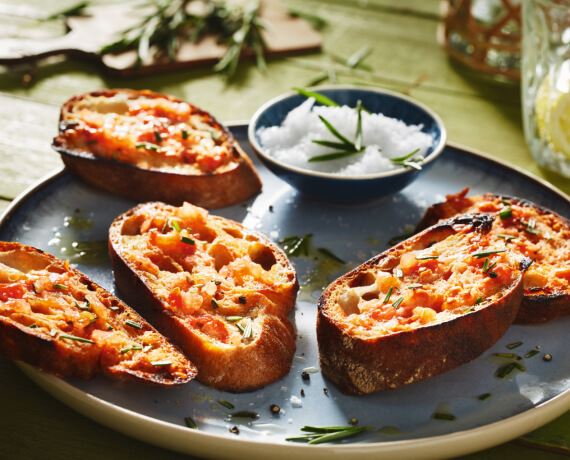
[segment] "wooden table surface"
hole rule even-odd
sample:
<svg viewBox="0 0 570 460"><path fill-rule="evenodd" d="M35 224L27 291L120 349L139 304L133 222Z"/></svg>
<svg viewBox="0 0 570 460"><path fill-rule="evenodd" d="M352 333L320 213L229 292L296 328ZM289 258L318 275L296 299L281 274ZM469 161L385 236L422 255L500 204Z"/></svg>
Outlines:
<svg viewBox="0 0 570 460"><path fill-rule="evenodd" d="M519 85L491 82L451 62L436 38L440 17L438 0L403 0L396 2L385 0L283 0L284 5L323 17L328 23L322 31L323 52L271 59L265 72L261 72L251 63L243 63L233 81L227 82L209 68L175 71L139 78L121 79L105 76L95 62L76 59L49 59L32 68L26 65L0 68L0 212L29 186L63 165L50 145L56 129L60 105L72 95L105 87L146 88L183 98L211 112L221 121L246 121L262 103L296 86L303 86L318 75L333 69L338 83L368 85L404 92L434 109L446 124L449 141L480 150L547 180L566 193L570 193L570 181L542 170L534 163L525 144L522 131ZM140 442L106 428L78 414L37 387L10 361L0 357L0 459L122 458L153 459L159 458L180 459L188 457ZM570 455L570 411L555 421L517 440L465 457L469 459L536 458L554 459ZM365 60L370 70L352 69L333 63L333 55L346 57L368 44L373 51ZM0 14L5 5L55 10L70 4L63 0L0 0ZM18 22L1 15L0 39L11 33Z"/></svg>

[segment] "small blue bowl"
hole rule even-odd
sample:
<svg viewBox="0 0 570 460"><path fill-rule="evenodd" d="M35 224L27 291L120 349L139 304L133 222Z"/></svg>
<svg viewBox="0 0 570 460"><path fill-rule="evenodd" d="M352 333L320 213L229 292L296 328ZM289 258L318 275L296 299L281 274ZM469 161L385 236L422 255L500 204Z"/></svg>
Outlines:
<svg viewBox="0 0 570 460"><path fill-rule="evenodd" d="M356 106L359 99L367 110L401 120L409 125L423 125L422 131L433 136L432 144L426 153L421 170L408 167L375 174L353 176L319 172L288 165L271 157L265 152L257 131L262 127L279 126L290 111L305 101L306 97L296 92L292 92L278 97L268 102L258 109L251 119L248 130L248 138L254 152L266 167L283 180L301 192L323 200L341 203L358 203L372 201L395 193L401 190L429 168L444 149L446 141L446 131L441 118L429 108L406 96L385 90L367 87L334 85L336 86L320 86L309 90L322 94L340 105Z"/></svg>

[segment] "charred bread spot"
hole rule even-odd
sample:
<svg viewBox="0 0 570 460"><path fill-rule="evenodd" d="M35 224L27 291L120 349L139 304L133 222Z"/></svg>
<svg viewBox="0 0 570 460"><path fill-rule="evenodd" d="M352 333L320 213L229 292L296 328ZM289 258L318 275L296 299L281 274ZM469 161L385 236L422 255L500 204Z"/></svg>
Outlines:
<svg viewBox="0 0 570 460"><path fill-rule="evenodd" d="M428 226L451 217L476 212L485 212L494 218L492 232L514 250L531 259L533 263L524 274L524 295L521 307L515 322L523 324L539 323L570 314L570 247L570 220L544 207L525 199L503 195L487 194L467 197L468 189L464 189L459 194L446 196L446 201L430 206L419 223L416 230L421 231ZM546 297L536 294L548 292Z"/></svg>

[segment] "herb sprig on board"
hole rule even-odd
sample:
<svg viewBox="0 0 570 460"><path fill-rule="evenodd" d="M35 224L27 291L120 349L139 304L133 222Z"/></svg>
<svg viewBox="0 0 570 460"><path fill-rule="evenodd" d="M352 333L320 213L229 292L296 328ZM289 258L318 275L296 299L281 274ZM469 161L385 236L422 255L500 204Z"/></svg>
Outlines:
<svg viewBox="0 0 570 460"><path fill-rule="evenodd" d="M153 58L157 59L165 56L170 60L174 60L179 49L184 41L198 42L208 34L216 36L218 42L227 46L227 50L213 69L230 76L235 73L239 60L243 52L248 51L254 54L258 68L265 69L264 53L266 45L261 31L267 27L259 15L260 0L253 0L242 6L230 6L223 2L211 0L204 0L204 13L198 14L189 11L189 5L195 0L162 0L143 5L154 9L141 18L139 23L121 32L118 40L105 46L100 50L100 54L117 53L136 49L138 65Z"/></svg>

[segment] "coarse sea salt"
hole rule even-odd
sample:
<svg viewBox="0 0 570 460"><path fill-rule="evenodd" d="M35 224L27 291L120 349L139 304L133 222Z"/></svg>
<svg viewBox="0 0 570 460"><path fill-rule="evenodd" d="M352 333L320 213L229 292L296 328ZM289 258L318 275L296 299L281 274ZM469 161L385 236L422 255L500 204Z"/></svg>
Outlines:
<svg viewBox="0 0 570 460"><path fill-rule="evenodd" d="M340 141L330 131L320 119L319 115L323 117L348 140L353 141L355 137L357 124L357 110L347 106L327 106L315 105L315 99L311 97L287 114L281 126L261 127L257 131L261 144L269 156L285 164L303 169L308 169L325 173L354 176L375 174L403 167L392 163L391 159L405 156L418 149L416 156L425 156L433 141L432 136L421 131L424 125L408 125L401 120L374 113L361 111L362 145L367 146L363 152L341 159L326 161L308 162L311 157L334 152L334 149L316 144L312 140Z"/></svg>

